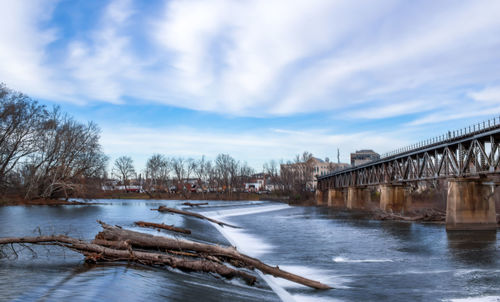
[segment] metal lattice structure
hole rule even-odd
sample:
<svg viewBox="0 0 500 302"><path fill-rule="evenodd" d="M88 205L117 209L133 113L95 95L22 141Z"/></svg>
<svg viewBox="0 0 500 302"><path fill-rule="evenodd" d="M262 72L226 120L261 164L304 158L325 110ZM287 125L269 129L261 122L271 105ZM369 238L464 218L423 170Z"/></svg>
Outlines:
<svg viewBox="0 0 500 302"><path fill-rule="evenodd" d="M482 175L500 174L500 117L458 130L449 132L445 135L430 139L423 142L394 151L383 155L380 160L338 171L318 177L318 189L323 190L330 188L343 188L355 186L366 186L384 184L398 184L421 181L451 178L478 177Z"/></svg>

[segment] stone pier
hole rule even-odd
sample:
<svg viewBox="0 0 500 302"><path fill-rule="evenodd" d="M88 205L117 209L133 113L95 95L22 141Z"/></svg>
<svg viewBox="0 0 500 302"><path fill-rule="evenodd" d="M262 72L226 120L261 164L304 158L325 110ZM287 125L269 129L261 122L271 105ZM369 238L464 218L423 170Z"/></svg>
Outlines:
<svg viewBox="0 0 500 302"><path fill-rule="evenodd" d="M405 201L405 191L403 185L381 185L380 188L381 195L380 196L380 209L384 211L396 212L400 212L404 211Z"/></svg>
<svg viewBox="0 0 500 302"><path fill-rule="evenodd" d="M324 201L323 202L324 198L324 192L322 190L318 189L316 189L315 193L316 205L323 205Z"/></svg>
<svg viewBox="0 0 500 302"><path fill-rule="evenodd" d="M345 202L343 189L328 189L327 205L330 207L345 207Z"/></svg>
<svg viewBox="0 0 500 302"><path fill-rule="evenodd" d="M483 184L477 180L459 179L450 179L448 183L447 208L446 213L446 230L496 230L497 228L494 194L494 186Z"/></svg>
<svg viewBox="0 0 500 302"><path fill-rule="evenodd" d="M370 202L370 191L363 187L348 187L346 207L349 209L361 209L365 208L365 204L369 202Z"/></svg>

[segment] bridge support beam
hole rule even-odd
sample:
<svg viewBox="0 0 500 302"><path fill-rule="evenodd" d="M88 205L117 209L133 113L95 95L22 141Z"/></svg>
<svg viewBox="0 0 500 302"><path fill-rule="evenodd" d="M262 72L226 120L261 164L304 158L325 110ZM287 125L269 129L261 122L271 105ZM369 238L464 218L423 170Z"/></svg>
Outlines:
<svg viewBox="0 0 500 302"><path fill-rule="evenodd" d="M365 204L370 201L370 192L366 188L358 187L349 187L348 189L346 207L349 209L361 209L365 208Z"/></svg>
<svg viewBox="0 0 500 302"><path fill-rule="evenodd" d="M446 213L446 230L496 230L497 227L494 194L494 187L489 185L485 185L478 181L463 179L450 179L448 183L447 208Z"/></svg>
<svg viewBox="0 0 500 302"><path fill-rule="evenodd" d="M397 212L401 212L404 210L405 202L405 191L403 186L399 185L381 185L380 188L381 195L380 196L380 209L384 211Z"/></svg>
<svg viewBox="0 0 500 302"><path fill-rule="evenodd" d="M324 201L324 191L319 189L316 189L315 193L316 205L323 205Z"/></svg>
<svg viewBox="0 0 500 302"><path fill-rule="evenodd" d="M327 203L329 207L345 207L345 204L344 193L342 189L328 189L328 192Z"/></svg>

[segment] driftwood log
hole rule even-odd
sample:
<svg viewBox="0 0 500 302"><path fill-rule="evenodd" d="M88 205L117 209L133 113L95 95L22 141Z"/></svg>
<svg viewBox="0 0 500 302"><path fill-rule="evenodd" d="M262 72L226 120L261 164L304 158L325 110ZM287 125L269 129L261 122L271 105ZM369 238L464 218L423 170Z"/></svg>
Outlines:
<svg viewBox="0 0 500 302"><path fill-rule="evenodd" d="M375 214L374 218L378 220L397 220L408 221L431 222L440 222L445 221L446 216L446 212L441 210L435 209L427 209L423 210L417 210L409 213L409 216L405 216L392 213L384 212L379 212Z"/></svg>
<svg viewBox="0 0 500 302"><path fill-rule="evenodd" d="M160 224L156 223L140 221L136 221L135 224L141 227L147 227L159 229L163 229L176 232L187 234L191 234L191 230L173 226L173 225Z"/></svg>
<svg viewBox="0 0 500 302"><path fill-rule="evenodd" d="M204 260L187 260L184 258L172 256L162 253L136 251L131 249L121 250L110 247L102 246L94 243L90 243L77 239L62 235L55 236L25 237L0 238L0 245L5 244L23 243L40 244L52 244L66 247L70 249L81 253L86 257L86 262L109 261L131 261L143 264L152 265L165 265L187 271L198 271L215 273L227 278L239 277L246 281L248 284L252 285L257 281L255 277L249 274L226 266L215 262Z"/></svg>
<svg viewBox="0 0 500 302"><path fill-rule="evenodd" d="M194 217L200 219L208 220L209 221L217 224L221 226L228 226L234 228L238 228L240 227L236 226L219 221L205 216L197 213L190 212L167 207L163 206L161 206L157 209L150 209L165 213L172 213L184 215Z"/></svg>
<svg viewBox="0 0 500 302"><path fill-rule="evenodd" d="M189 206L191 207L204 205L208 205L208 203L207 202L203 203L198 203L184 202L183 205Z"/></svg>
<svg viewBox="0 0 500 302"><path fill-rule="evenodd" d="M66 247L84 255L87 262L108 261L126 261L135 262L147 265L164 265L188 271L211 272L227 278L239 277L252 286L256 281L255 276L233 267L238 267L250 269L257 269L264 273L279 277L317 289L331 289L327 285L284 271L279 268L268 265L255 258L240 253L233 247L227 247L157 236L123 229L117 226L112 226L99 221L103 230L97 234L92 242L88 242L62 235L54 236L24 237L0 238L0 245L11 244L40 244L45 245L49 244ZM224 264L229 263L232 267Z"/></svg>
<svg viewBox="0 0 500 302"><path fill-rule="evenodd" d="M113 241L126 241L132 246L149 249L160 249L184 251L191 251L199 254L215 256L226 259L233 260L232 264L237 263L243 266L251 269L255 268L266 274L286 279L290 281L314 288L319 289L330 289L330 287L317 281L312 280L296 275L266 264L257 259L238 252L234 247L226 247L195 242L186 240L174 239L165 237L161 237L127 230L100 222L104 229L95 238Z"/></svg>

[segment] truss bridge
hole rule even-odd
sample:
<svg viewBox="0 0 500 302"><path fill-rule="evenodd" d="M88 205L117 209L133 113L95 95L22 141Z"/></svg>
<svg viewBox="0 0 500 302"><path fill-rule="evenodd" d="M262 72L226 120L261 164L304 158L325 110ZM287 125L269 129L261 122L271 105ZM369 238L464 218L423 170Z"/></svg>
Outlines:
<svg viewBox="0 0 500 302"><path fill-rule="evenodd" d="M500 176L500 116L495 118L441 135L382 155L381 159L376 161L334 172L318 177L317 196L318 203L326 203L330 205L340 205L344 199L344 205L350 208L362 207L363 199L369 198L365 191L369 187L377 187L380 194L380 207L384 210L404 210L405 189L423 182L444 179L448 181L447 220L447 228L452 229L460 229L462 224L476 228L493 228L493 222L496 230L496 218L494 194L495 184L495 176ZM469 212L460 214L467 216L465 223L457 222L456 215L448 217L451 212L451 199L458 199L458 203L454 203L454 211L461 211L459 207L467 205L475 209L481 208L483 212L487 212L486 216L475 220L476 212L471 219ZM472 199L483 200L476 203L471 203Z"/></svg>

